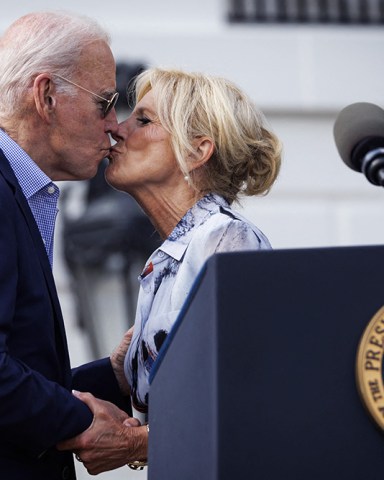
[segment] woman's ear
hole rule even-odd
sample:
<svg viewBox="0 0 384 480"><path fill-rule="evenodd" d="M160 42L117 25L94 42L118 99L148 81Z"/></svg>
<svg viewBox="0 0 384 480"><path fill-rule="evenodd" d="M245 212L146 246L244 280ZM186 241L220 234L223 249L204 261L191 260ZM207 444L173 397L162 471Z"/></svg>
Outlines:
<svg viewBox="0 0 384 480"><path fill-rule="evenodd" d="M195 153L193 154L193 158L191 162L191 171L202 166L210 159L213 154L214 150L214 144L211 138L207 137L199 137L194 140L193 144L195 148Z"/></svg>
<svg viewBox="0 0 384 480"><path fill-rule="evenodd" d="M33 86L33 95L36 109L40 117L47 121L49 121L51 115L55 108L56 104L56 100L54 88L51 78L48 74L40 74L35 78Z"/></svg>

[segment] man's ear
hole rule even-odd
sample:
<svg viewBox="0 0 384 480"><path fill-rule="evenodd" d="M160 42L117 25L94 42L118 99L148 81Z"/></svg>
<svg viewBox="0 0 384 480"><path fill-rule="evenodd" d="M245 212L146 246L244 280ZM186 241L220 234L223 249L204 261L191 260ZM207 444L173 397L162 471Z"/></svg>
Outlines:
<svg viewBox="0 0 384 480"><path fill-rule="evenodd" d="M40 117L47 121L49 121L52 113L55 109L56 103L56 99L54 86L51 79L49 75L44 73L37 76L34 81L33 88L33 95L36 109Z"/></svg>
<svg viewBox="0 0 384 480"><path fill-rule="evenodd" d="M212 139L208 137L200 137L195 139L193 143L195 148L194 147L195 153L191 156L192 158L190 163L191 171L202 166L210 159L214 152L214 143Z"/></svg>

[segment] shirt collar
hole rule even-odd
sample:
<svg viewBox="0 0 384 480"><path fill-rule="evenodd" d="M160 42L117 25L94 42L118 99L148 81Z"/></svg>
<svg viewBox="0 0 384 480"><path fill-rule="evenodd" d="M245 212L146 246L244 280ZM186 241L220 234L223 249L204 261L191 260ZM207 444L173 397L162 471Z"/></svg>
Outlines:
<svg viewBox="0 0 384 480"><path fill-rule="evenodd" d="M210 193L203 197L189 210L187 212L164 242L158 249L164 252L178 261L182 258L192 238L195 229L202 224L213 214L218 212L221 207L228 208L229 206L228 202L222 197L216 194Z"/></svg>
<svg viewBox="0 0 384 480"><path fill-rule="evenodd" d="M0 129L0 146L8 160L12 169L13 170L23 192L24 196L28 199L40 190L52 182L50 178L45 174L31 158L4 130Z"/></svg>

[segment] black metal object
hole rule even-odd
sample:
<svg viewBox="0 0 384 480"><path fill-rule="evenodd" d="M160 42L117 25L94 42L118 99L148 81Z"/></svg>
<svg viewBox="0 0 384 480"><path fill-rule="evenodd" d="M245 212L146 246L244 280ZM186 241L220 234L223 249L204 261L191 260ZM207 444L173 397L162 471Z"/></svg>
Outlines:
<svg viewBox="0 0 384 480"><path fill-rule="evenodd" d="M89 189L83 214L74 219L64 215L62 234L64 259L71 276L72 290L75 298L78 324L87 332L94 358L98 358L108 353L118 341L120 337L116 337L113 344L109 345L105 332L117 331L115 336L122 333L133 324L139 285L137 279L147 259L159 244L159 237L146 215L129 195L112 189L104 180L104 171L106 164L102 164L96 178L89 183ZM106 304L110 302L113 309L101 312L99 307L100 301ZM114 298L110 298L111 281L118 284ZM116 313L116 295L120 296L121 311ZM97 182L97 192L92 190ZM64 194L63 203L67 202ZM104 190L100 186L104 184Z"/></svg>
<svg viewBox="0 0 384 480"><path fill-rule="evenodd" d="M117 62L116 67L116 78L117 90L119 93L119 98L116 107L118 111L126 109L131 109L133 105L132 90L131 92L129 88L132 83L138 74L142 72L146 67L143 63L131 63Z"/></svg>
<svg viewBox="0 0 384 480"><path fill-rule="evenodd" d="M384 0L229 0L228 14L227 16L229 23L291 23L346 24L376 25L384 23Z"/></svg>

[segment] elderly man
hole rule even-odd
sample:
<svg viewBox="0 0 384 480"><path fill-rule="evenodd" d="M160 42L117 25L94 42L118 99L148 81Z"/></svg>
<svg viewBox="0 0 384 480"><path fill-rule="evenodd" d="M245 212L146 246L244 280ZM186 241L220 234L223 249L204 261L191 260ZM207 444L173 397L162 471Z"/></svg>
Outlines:
<svg viewBox="0 0 384 480"><path fill-rule="evenodd" d="M124 408L126 399L121 393L118 380L121 367L116 356L89 364L71 373L63 321L52 273L53 236L59 190L54 181L87 179L94 176L102 159L108 155L110 147L109 134L115 134L118 126L114 108L117 98L115 79L115 64L109 45L108 35L91 19L63 13L32 13L21 18L9 27L0 39L0 326L0 478L35 480L75 479L72 453L56 449L58 443L99 425L102 420L128 430L132 438L145 427L132 428L127 414L109 402ZM72 389L89 391L103 400L93 400L93 411L72 393ZM132 460L138 453L133 449Z"/></svg>

